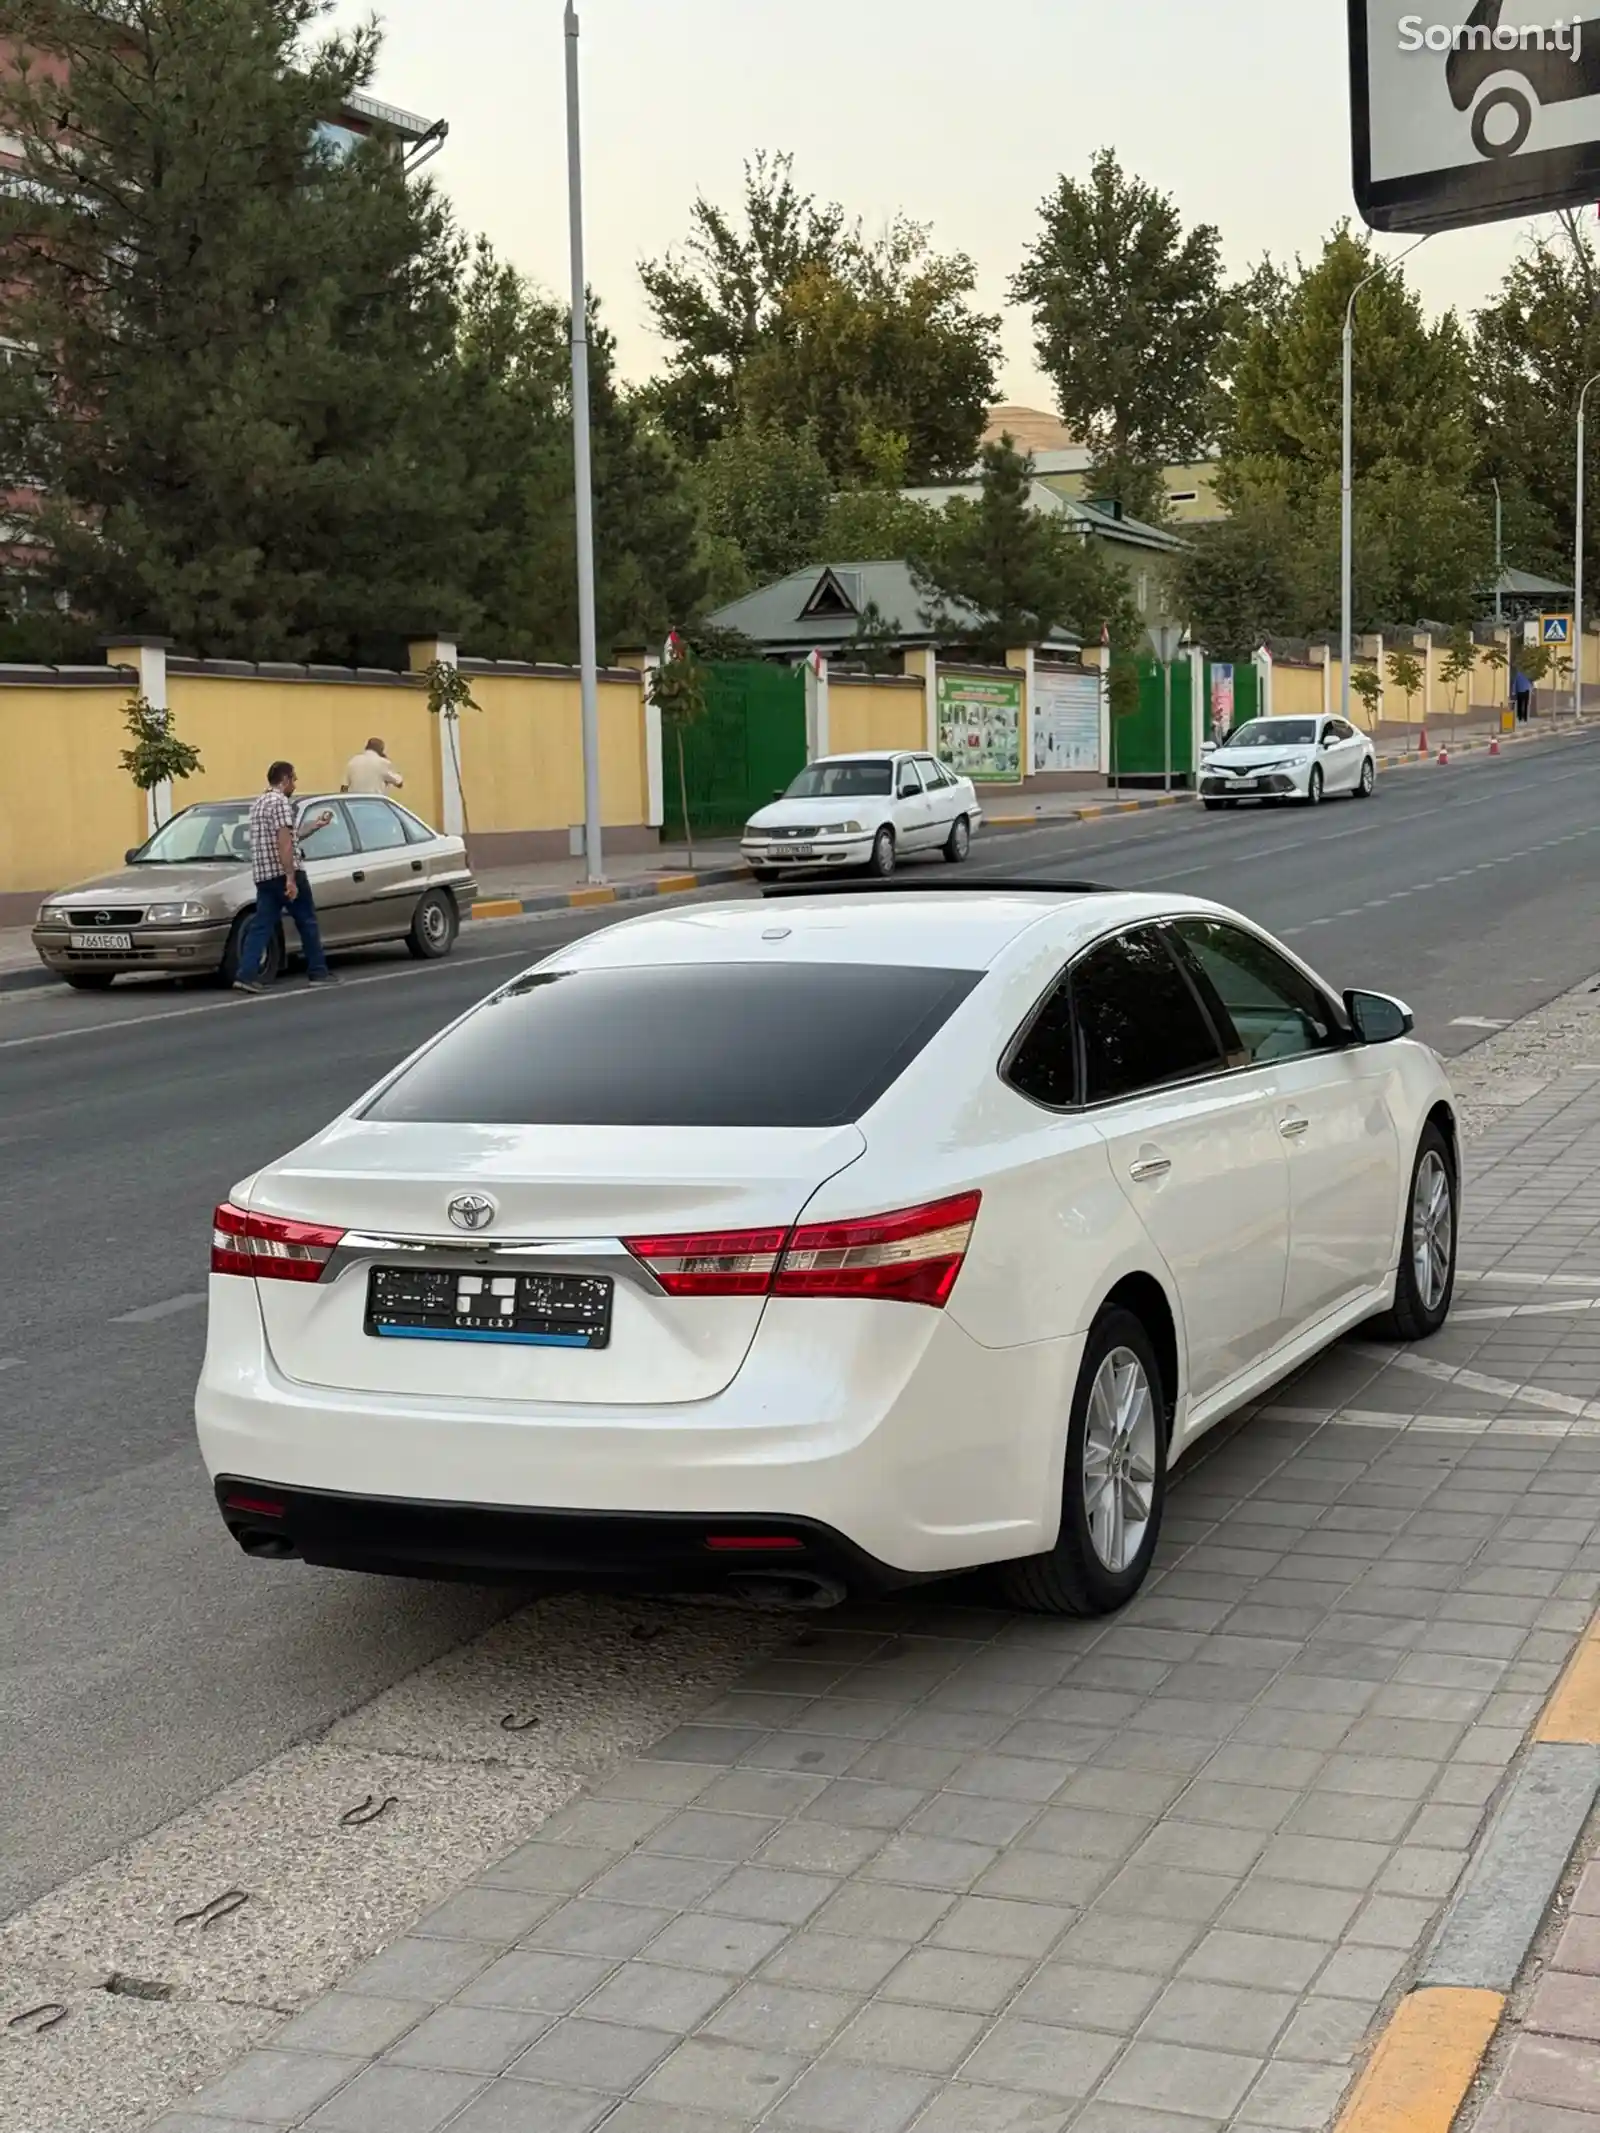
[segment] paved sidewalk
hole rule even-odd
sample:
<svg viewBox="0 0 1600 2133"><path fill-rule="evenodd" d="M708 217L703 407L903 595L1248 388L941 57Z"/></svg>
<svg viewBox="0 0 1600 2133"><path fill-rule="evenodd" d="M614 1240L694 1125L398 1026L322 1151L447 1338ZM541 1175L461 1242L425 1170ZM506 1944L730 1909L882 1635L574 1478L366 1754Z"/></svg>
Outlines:
<svg viewBox="0 0 1600 2133"><path fill-rule="evenodd" d="M1506 1772L1600 1595L1600 1402L1593 1399L1600 1299L1600 1060L1509 1115L1473 1152L1462 1308L1450 1331L1422 1352L1347 1345L1194 1461L1176 1487L1154 1584L1119 1620L1077 1625L1010 1616L963 1587L823 1618L710 1709L625 1765L188 2104L159 2121L159 2133L237 2133L240 2124L350 2133L1093 2133L1322 2133L1461 1875ZM1520 2102L1494 2133L1567 2133Z"/></svg>
<svg viewBox="0 0 1600 2133"><path fill-rule="evenodd" d="M1539 1965L1531 1999L1482 2111L1464 2121L1476 2133L1600 2133L1600 1866L1589 1865L1579 1879L1567 1917L1546 1960Z"/></svg>

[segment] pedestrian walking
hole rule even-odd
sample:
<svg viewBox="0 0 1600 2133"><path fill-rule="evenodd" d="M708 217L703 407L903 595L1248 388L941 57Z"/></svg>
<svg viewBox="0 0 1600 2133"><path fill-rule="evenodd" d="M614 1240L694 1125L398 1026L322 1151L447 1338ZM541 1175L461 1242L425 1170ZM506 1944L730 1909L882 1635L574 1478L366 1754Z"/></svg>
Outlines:
<svg viewBox="0 0 1600 2133"><path fill-rule="evenodd" d="M1529 722L1533 685L1531 678L1517 665L1512 668L1512 689L1517 723L1521 724Z"/></svg>
<svg viewBox="0 0 1600 2133"><path fill-rule="evenodd" d="M287 910L291 913L304 951L310 983L335 983L327 963L310 883L303 867L293 798L297 780L293 764L279 760L268 768L266 789L252 804L249 819L256 909L242 945L234 989L257 995L267 990L259 977L270 943ZM311 832L326 827L334 820L331 808L304 827Z"/></svg>
<svg viewBox="0 0 1600 2133"><path fill-rule="evenodd" d="M402 789L405 781L388 757L384 740L380 736L368 739L363 751L354 756L347 766L343 788L347 794L383 796L387 791Z"/></svg>

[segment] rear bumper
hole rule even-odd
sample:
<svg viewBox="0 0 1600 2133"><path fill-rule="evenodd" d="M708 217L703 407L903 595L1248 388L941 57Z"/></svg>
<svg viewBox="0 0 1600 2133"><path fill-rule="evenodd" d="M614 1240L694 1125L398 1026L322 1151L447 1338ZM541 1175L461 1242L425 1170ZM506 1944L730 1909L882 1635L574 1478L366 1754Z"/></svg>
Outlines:
<svg viewBox="0 0 1600 2133"><path fill-rule="evenodd" d="M948 1315L901 1304L772 1300L743 1368L720 1394L673 1405L582 1405L314 1386L287 1377L268 1346L253 1282L213 1275L209 1339L194 1411L207 1472L301 1500L353 1505L369 1534L424 1520L498 1518L494 1541L511 1549L511 1568L527 1574L554 1548L562 1576L575 1574L565 1517L625 1532L627 1554L662 1519L704 1536L706 1519L833 1535L851 1555L909 1577L932 1575L1042 1552L1053 1544L1059 1523L1065 1426L1083 1347L1081 1335L998 1350L981 1346Z"/></svg>
<svg viewBox="0 0 1600 2133"><path fill-rule="evenodd" d="M916 1580L873 1558L838 1532L808 1520L522 1509L282 1489L268 1483L224 1475L215 1482L218 1507L231 1533L248 1554L347 1570L476 1582L524 1583L548 1579L611 1590L727 1592L779 1583L799 1598L885 1592Z"/></svg>

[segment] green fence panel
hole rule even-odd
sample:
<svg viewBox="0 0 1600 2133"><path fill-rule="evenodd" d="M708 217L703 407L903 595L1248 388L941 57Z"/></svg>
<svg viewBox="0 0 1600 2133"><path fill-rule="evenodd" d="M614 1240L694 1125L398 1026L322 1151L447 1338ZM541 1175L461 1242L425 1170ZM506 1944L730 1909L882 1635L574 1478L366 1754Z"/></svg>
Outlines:
<svg viewBox="0 0 1600 2133"><path fill-rule="evenodd" d="M1139 706L1113 721L1113 773L1119 780L1160 781L1169 764L1163 740L1164 685L1161 667L1153 659L1139 662ZM1172 725L1170 767L1174 780L1189 781L1194 770L1191 667L1186 658L1172 667L1171 716Z"/></svg>
<svg viewBox="0 0 1600 2133"><path fill-rule="evenodd" d="M756 808L766 804L800 772L806 761L805 671L756 662L718 662L708 666L707 715L683 734L683 775L693 833L699 837L736 835ZM666 836L681 841L684 831L676 731L668 727L663 733L663 774Z"/></svg>

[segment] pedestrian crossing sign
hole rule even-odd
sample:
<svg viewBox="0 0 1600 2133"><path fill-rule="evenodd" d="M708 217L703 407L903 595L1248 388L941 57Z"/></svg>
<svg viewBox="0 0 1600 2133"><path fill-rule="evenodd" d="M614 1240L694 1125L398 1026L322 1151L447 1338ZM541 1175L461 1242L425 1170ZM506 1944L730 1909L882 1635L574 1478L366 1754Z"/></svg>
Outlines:
<svg viewBox="0 0 1600 2133"><path fill-rule="evenodd" d="M1548 645L1565 645L1570 643L1572 618L1568 615L1548 615L1542 616L1541 641Z"/></svg>

